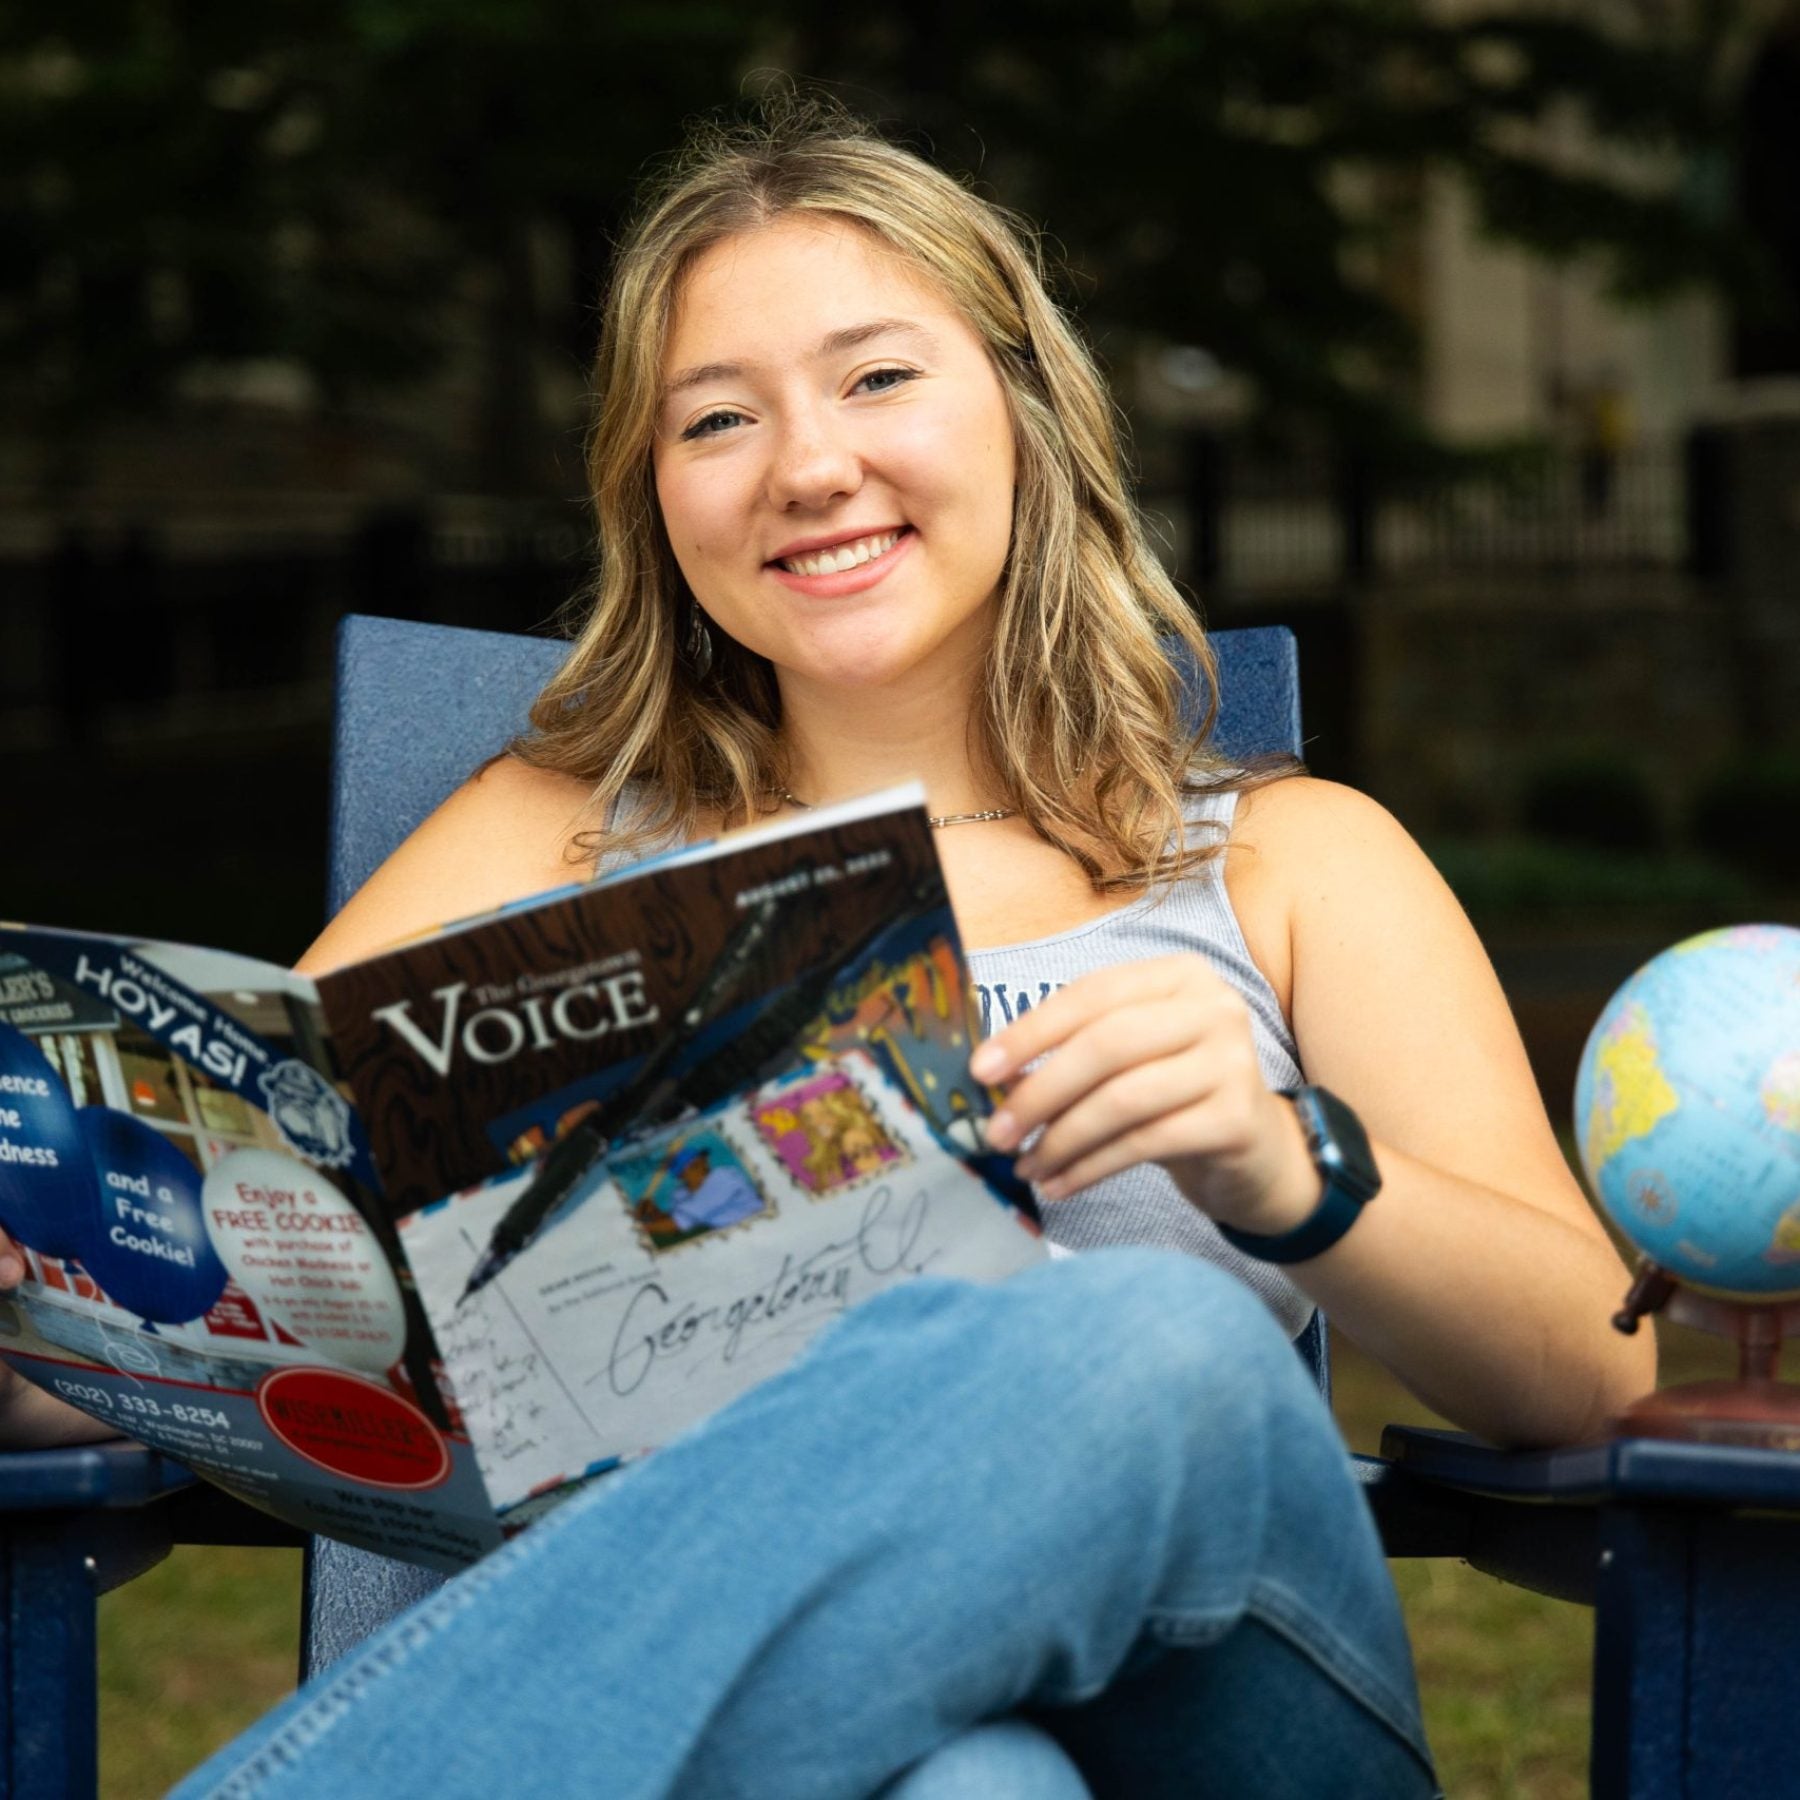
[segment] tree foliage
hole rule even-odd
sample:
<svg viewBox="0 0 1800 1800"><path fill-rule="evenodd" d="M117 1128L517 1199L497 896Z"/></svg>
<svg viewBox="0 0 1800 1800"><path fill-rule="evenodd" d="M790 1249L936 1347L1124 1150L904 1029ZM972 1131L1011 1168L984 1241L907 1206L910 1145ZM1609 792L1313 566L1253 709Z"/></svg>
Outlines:
<svg viewBox="0 0 1800 1800"><path fill-rule="evenodd" d="M527 222L560 220L578 248L576 285L592 293L607 238L647 157L671 144L689 113L744 104L762 69L819 81L1053 230L1085 311L1102 330L1202 345L1252 379L1270 417L1330 422L1367 442L1405 442L1412 317L1399 255L1430 171L1461 171L1488 228L1558 256L1599 256L1628 295L1739 278L1747 259L1726 205L1733 10L1618 0L1609 8L1478 12L1405 0L885 0L846 9L839 0L622 0L273 0L238 8L155 0L17 1L0 18L0 364L25 414L67 432L123 407L158 404L196 366L263 357L298 364L330 399L413 379L453 348L449 294L482 295L492 348L545 329L525 280ZM588 320L572 292L561 327L572 354Z"/></svg>

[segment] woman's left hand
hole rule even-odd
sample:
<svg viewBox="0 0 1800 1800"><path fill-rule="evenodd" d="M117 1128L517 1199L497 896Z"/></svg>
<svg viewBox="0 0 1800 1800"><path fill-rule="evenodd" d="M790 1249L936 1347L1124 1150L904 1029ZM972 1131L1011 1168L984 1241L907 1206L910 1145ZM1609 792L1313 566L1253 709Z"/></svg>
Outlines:
<svg viewBox="0 0 1800 1800"><path fill-rule="evenodd" d="M1049 1200L1058 1200L1137 1163L1162 1164L1194 1205L1220 1222L1253 1233L1278 1234L1303 1220L1318 1202L1319 1181L1292 1105L1267 1087L1259 1068L1245 1001L1197 955L1173 955L1099 969L1053 994L982 1045L970 1060L976 1078L1002 1087L1040 1056L1056 1052L1013 1085L987 1127L991 1145L1012 1151L1041 1126L1042 1135L1016 1167Z"/></svg>

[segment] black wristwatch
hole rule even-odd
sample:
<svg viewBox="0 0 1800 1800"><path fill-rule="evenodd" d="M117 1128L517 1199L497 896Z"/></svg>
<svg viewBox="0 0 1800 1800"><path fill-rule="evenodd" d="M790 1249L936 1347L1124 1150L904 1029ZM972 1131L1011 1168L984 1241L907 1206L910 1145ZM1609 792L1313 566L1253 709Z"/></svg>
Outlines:
<svg viewBox="0 0 1800 1800"><path fill-rule="evenodd" d="M1247 1233L1221 1224L1218 1228L1227 1243L1244 1254L1273 1263L1294 1263L1315 1257L1337 1242L1357 1219L1363 1206L1378 1193L1382 1181L1360 1120L1346 1104L1322 1087L1308 1086L1280 1091L1294 1105L1304 1131L1312 1160L1324 1183L1322 1197L1313 1212L1292 1230L1272 1236Z"/></svg>

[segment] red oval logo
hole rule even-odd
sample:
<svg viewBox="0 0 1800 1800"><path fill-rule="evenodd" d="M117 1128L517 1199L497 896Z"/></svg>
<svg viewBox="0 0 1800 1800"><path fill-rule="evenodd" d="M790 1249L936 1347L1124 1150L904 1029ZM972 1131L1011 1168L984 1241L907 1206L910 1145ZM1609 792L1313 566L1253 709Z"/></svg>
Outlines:
<svg viewBox="0 0 1800 1800"><path fill-rule="evenodd" d="M377 1383L327 1369L301 1367L278 1370L262 1382L255 1395L265 1424L279 1441L312 1464L361 1484L391 1489L417 1490L440 1485L453 1468L449 1447L426 1415L410 1401Z"/></svg>

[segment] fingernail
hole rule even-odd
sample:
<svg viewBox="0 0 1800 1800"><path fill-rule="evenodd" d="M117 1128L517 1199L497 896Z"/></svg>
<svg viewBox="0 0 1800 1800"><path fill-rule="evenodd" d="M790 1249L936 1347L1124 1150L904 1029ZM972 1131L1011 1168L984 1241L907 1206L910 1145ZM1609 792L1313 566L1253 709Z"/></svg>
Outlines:
<svg viewBox="0 0 1800 1800"><path fill-rule="evenodd" d="M1035 1153L1018 1158L1014 1164L1014 1171L1017 1176L1028 1181L1033 1179L1041 1166Z"/></svg>
<svg viewBox="0 0 1800 1800"><path fill-rule="evenodd" d="M995 1045L988 1043L977 1048L971 1057L969 1066L972 1074L979 1080L992 1081L1004 1072L1006 1065L1006 1055Z"/></svg>
<svg viewBox="0 0 1800 1800"><path fill-rule="evenodd" d="M986 1133L989 1143L1000 1150L1010 1149L1019 1137L1018 1121L1008 1110L1000 1109L989 1117Z"/></svg>
<svg viewBox="0 0 1800 1800"><path fill-rule="evenodd" d="M25 1267L21 1259L16 1255L8 1254L0 1257L0 1287L10 1288L22 1282L25 1277Z"/></svg>
<svg viewBox="0 0 1800 1800"><path fill-rule="evenodd" d="M1059 1177L1039 1184L1038 1191L1043 1200L1059 1201L1070 1191L1066 1179Z"/></svg>

